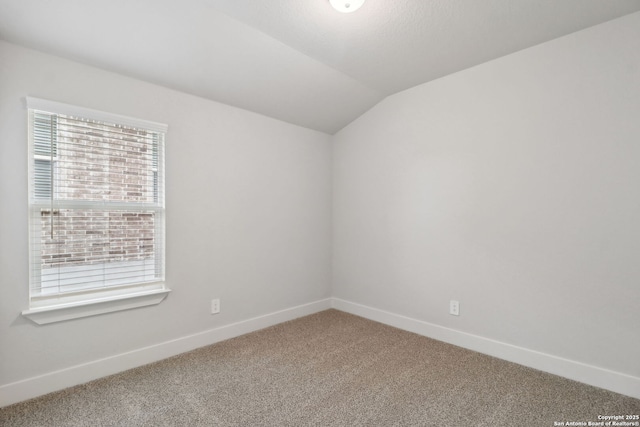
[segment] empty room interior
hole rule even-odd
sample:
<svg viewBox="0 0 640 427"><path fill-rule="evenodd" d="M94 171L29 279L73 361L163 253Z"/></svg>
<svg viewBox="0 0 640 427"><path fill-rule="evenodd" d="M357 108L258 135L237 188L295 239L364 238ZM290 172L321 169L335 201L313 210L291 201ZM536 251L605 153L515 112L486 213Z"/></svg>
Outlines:
<svg viewBox="0 0 640 427"><path fill-rule="evenodd" d="M0 0L0 425L414 425L467 426L640 425L640 0L155 0Z"/></svg>

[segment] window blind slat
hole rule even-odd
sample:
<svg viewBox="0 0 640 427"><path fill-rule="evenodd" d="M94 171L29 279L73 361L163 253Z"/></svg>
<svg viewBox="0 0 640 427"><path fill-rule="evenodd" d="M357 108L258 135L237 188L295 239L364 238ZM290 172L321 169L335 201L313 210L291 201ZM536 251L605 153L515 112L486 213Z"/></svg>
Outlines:
<svg viewBox="0 0 640 427"><path fill-rule="evenodd" d="M27 108L33 111L56 112L61 115L81 117L85 119L101 121L109 123L116 123L137 128L149 130L163 134L167 132L168 125L151 121L91 109L53 101L30 97L26 97Z"/></svg>

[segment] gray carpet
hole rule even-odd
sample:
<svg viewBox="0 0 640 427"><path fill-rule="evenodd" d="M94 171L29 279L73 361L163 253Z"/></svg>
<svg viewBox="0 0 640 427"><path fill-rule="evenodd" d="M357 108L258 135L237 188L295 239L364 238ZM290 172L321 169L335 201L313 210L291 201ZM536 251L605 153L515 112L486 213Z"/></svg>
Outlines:
<svg viewBox="0 0 640 427"><path fill-rule="evenodd" d="M373 426L554 426L554 422L597 421L599 415L640 414L640 400L635 399L561 378L413 334L338 311L328 310L148 365L39 398L0 409L0 426Z"/></svg>

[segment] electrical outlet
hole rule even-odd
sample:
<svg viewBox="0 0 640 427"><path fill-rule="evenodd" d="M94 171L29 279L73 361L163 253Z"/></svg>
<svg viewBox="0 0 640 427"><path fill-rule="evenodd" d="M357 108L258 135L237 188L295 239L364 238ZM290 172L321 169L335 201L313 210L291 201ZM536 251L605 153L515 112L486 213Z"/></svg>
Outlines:
<svg viewBox="0 0 640 427"><path fill-rule="evenodd" d="M220 299L212 299L211 302L211 314L218 314L220 311Z"/></svg>
<svg viewBox="0 0 640 427"><path fill-rule="evenodd" d="M458 316L459 314L459 301L453 300L450 301L450 306L449 313L452 315Z"/></svg>

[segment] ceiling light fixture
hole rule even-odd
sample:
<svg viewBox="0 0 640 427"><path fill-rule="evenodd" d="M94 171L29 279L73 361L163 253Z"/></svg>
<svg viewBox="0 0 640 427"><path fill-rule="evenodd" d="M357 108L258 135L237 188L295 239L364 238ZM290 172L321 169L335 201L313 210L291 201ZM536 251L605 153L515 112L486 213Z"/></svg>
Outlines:
<svg viewBox="0 0 640 427"><path fill-rule="evenodd" d="M331 4L334 8L340 12L345 13L350 13L355 11L360 8L363 4L365 0L329 0Z"/></svg>

